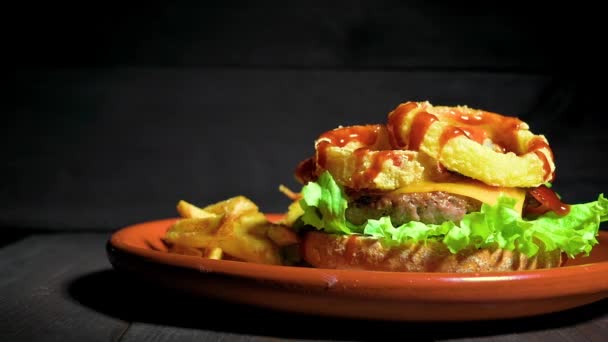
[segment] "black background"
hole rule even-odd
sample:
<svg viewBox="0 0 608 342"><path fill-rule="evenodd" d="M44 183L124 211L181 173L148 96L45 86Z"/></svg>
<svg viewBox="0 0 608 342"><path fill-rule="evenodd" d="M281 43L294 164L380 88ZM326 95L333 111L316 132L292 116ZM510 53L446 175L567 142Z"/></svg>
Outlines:
<svg viewBox="0 0 608 342"><path fill-rule="evenodd" d="M340 125L384 122L388 111L407 100L427 100L436 105L465 105L519 117L529 123L533 132L547 135L558 161L555 188L568 203L591 201L608 189L604 171L607 165L608 143L601 121L604 115L605 59L599 51L605 42L601 10L584 5L529 8L525 2L474 3L425 1L259 2L229 1L216 4L121 6L105 3L67 6L47 5L6 9L4 54L9 64L0 141L3 156L0 191L0 225L5 229L110 230L132 223L177 215L174 206L180 198L203 206L239 194L250 197L266 212L282 212L289 202L278 190L279 183L298 190L292 173L297 163L313 153L313 140L324 131Z"/></svg>

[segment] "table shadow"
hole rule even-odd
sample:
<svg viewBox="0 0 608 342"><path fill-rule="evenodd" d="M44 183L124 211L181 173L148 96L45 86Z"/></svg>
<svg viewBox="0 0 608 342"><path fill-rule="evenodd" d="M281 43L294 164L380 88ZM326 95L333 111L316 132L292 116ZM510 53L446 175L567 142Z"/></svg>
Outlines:
<svg viewBox="0 0 608 342"><path fill-rule="evenodd" d="M376 340L398 336L416 336L423 340L430 340L499 335L556 329L571 326L600 317L608 312L608 299L565 311L526 318L457 322L398 322L334 318L278 311L206 298L194 297L171 290L161 288L124 273L110 269L84 275L72 281L67 287L68 295L81 304L104 314L128 321L239 334L269 336L284 338L346 340Z"/></svg>

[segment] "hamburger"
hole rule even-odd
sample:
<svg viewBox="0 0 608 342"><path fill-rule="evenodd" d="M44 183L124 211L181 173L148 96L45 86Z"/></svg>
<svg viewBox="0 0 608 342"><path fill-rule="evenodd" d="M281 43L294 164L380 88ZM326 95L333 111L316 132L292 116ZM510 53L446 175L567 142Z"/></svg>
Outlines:
<svg viewBox="0 0 608 342"><path fill-rule="evenodd" d="M556 178L553 153L545 136L532 133L526 123L517 118L463 106L434 106L428 102L404 102L389 113L385 123L340 127L324 132L315 141L314 155L299 163L294 174L303 187L286 216L285 222L301 234L300 254L305 263L313 267L386 271L431 272L471 272L512 271L559 267L569 258L588 255L596 244L600 222L608 220L608 202L601 193L596 201L582 204L568 204L551 188Z"/></svg>

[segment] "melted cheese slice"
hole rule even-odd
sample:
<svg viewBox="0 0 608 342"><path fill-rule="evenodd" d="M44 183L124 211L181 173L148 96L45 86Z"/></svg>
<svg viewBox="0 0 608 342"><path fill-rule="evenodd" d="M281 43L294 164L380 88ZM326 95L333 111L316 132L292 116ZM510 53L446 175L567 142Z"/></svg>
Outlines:
<svg viewBox="0 0 608 342"><path fill-rule="evenodd" d="M420 182L422 183L411 184L407 186L393 191L395 193L405 193L426 192L441 191L459 195L475 199L481 202L493 205L497 202L498 197L502 193L512 198L516 199L515 209L521 214L526 193L526 189L507 187L497 187L479 183L448 183Z"/></svg>

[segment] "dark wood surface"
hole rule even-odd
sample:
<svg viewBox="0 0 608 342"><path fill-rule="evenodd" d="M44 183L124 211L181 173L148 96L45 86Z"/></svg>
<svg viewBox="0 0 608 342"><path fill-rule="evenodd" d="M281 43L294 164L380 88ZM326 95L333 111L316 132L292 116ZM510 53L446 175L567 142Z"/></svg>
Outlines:
<svg viewBox="0 0 608 342"><path fill-rule="evenodd" d="M404 339L454 341L605 341L608 334L608 300L561 312L527 318L478 322L442 323L420 323L369 321L318 317L300 314L285 313L202 298L193 298L157 287L113 270L106 256L105 245L110 233L68 233L62 234L35 234L7 244L0 249L0 341L124 341L223 340L227 341L294 340L376 340L399 336Z"/></svg>

